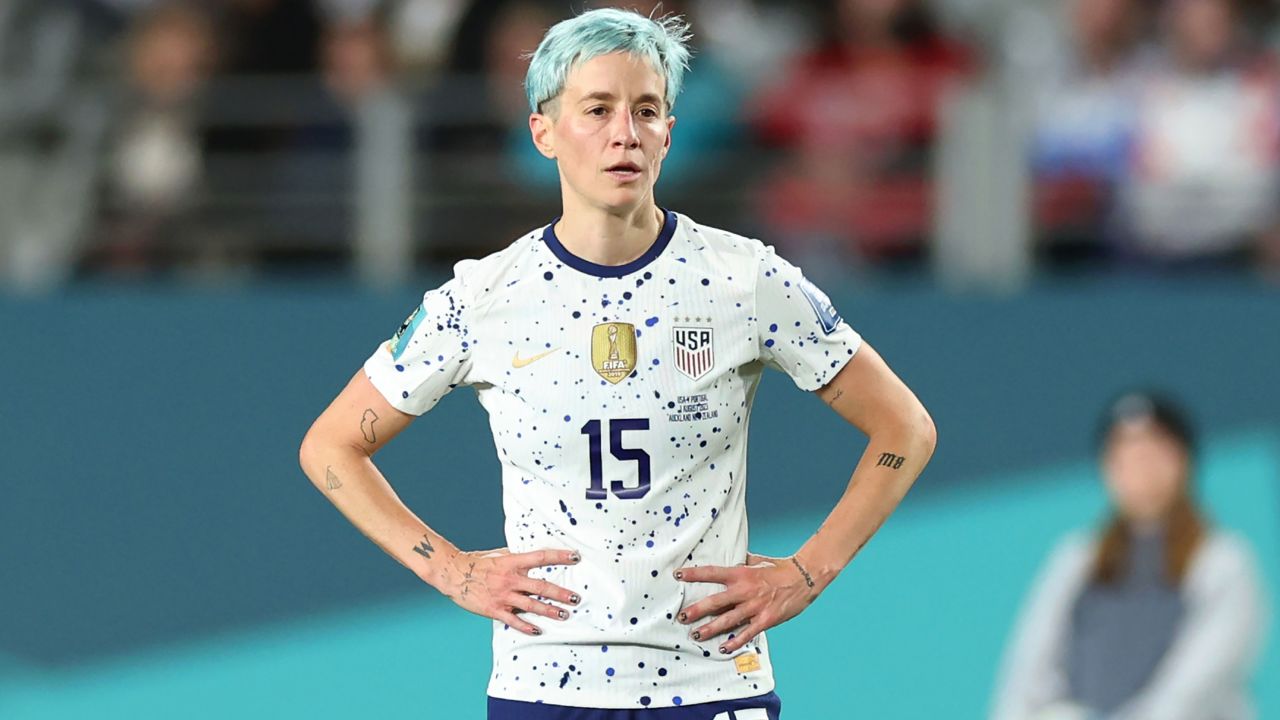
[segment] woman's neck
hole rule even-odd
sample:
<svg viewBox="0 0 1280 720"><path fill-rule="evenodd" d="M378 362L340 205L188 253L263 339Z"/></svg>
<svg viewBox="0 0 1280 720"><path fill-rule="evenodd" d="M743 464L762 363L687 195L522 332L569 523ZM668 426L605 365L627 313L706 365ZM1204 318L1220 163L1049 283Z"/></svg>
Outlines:
<svg viewBox="0 0 1280 720"><path fill-rule="evenodd" d="M663 224L662 213L651 200L621 214L593 208L574 208L566 201L564 214L554 228L557 240L573 255L598 265L613 266L623 265L642 256L656 241Z"/></svg>

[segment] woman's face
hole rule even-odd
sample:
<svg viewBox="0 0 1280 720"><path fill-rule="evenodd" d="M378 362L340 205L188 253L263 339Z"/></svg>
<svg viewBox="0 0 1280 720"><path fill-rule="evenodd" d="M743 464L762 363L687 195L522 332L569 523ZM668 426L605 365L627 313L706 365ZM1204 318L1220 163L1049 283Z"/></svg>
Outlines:
<svg viewBox="0 0 1280 720"><path fill-rule="evenodd" d="M1112 429L1103 452L1102 463L1107 487L1113 503L1123 517L1132 522L1145 523L1157 522L1164 518L1176 500L1184 491L1188 477L1190 460L1187 451L1175 438L1150 419L1122 420Z"/></svg>

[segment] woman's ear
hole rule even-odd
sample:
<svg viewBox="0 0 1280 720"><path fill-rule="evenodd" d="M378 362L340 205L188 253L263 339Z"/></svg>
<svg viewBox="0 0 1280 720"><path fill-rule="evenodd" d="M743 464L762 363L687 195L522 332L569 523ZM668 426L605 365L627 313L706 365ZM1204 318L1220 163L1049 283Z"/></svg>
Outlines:
<svg viewBox="0 0 1280 720"><path fill-rule="evenodd" d="M540 113L532 113L529 118L529 124L532 140L538 151L545 157L552 159L556 158L554 143L554 135L552 131L553 121L550 116Z"/></svg>
<svg viewBox="0 0 1280 720"><path fill-rule="evenodd" d="M676 122L676 116L672 115L667 118L667 127L668 131L661 154L662 159L665 159L670 149L672 138L672 131Z"/></svg>

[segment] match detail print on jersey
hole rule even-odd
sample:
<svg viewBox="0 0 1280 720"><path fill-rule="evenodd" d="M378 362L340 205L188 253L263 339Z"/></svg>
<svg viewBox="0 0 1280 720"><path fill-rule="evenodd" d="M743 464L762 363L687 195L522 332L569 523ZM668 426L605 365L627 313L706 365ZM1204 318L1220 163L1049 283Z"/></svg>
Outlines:
<svg viewBox="0 0 1280 720"><path fill-rule="evenodd" d="M698 380L709 372L714 366L713 332L711 327L674 327L673 332L673 344L674 364L681 373L693 380Z"/></svg>
<svg viewBox="0 0 1280 720"><path fill-rule="evenodd" d="M595 325L592 332L591 351L592 364L597 373L610 383L617 384L630 375L636 366L637 348L635 326L629 323L611 322Z"/></svg>

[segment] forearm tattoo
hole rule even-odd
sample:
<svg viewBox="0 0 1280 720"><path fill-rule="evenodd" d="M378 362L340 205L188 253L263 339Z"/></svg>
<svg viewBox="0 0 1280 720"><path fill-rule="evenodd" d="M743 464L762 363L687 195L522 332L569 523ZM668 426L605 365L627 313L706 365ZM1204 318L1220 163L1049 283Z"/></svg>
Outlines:
<svg viewBox="0 0 1280 720"><path fill-rule="evenodd" d="M431 553L436 552L430 541L429 536L424 534L422 541L412 549L417 553L429 560L431 557Z"/></svg>
<svg viewBox="0 0 1280 720"><path fill-rule="evenodd" d="M462 581L461 594L464 598L467 596L472 585L477 579L474 575L475 562L470 562L468 570L465 573Z"/></svg>
<svg viewBox="0 0 1280 720"><path fill-rule="evenodd" d="M876 465L880 467L887 467L891 469L900 469L905 460L905 457L890 453L882 453Z"/></svg>
<svg viewBox="0 0 1280 720"><path fill-rule="evenodd" d="M807 587L812 588L816 586L810 574L799 562L793 555L791 559L805 580Z"/></svg>
<svg viewBox="0 0 1280 720"><path fill-rule="evenodd" d="M342 483L336 474L332 471L331 466L326 466L326 476L325 480L327 489L331 491L342 487Z"/></svg>
<svg viewBox="0 0 1280 720"><path fill-rule="evenodd" d="M371 408L365 410L360 425L361 430L366 441L372 444L377 442L376 432L374 426L379 417Z"/></svg>

